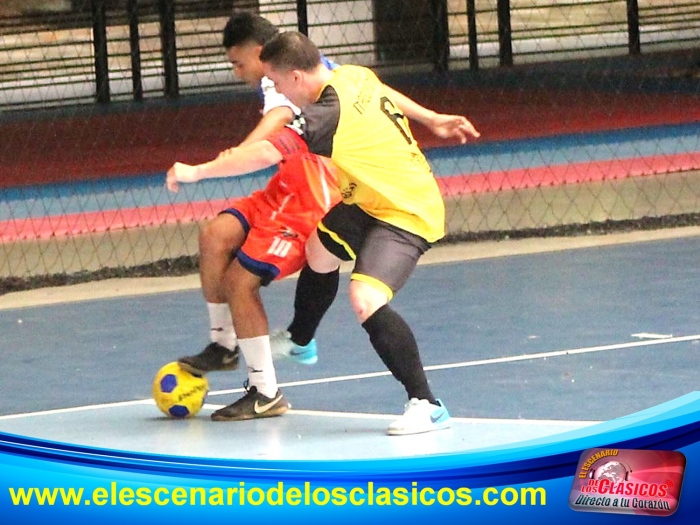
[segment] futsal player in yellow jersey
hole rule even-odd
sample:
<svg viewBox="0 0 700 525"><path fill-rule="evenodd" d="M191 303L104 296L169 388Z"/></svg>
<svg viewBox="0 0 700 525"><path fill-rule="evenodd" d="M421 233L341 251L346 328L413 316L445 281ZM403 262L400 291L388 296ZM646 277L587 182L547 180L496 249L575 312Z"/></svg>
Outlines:
<svg viewBox="0 0 700 525"><path fill-rule="evenodd" d="M223 159L197 166L175 165L168 173L168 187L211 177L222 177L259 169L310 152L330 158L339 170L339 185L344 201L331 209L307 241L306 252L309 267L320 275L337 271L341 260L356 260L350 283L350 300L358 319L378 354L394 376L405 388L409 399L403 415L389 426L387 432L392 435L411 434L447 428L450 424L449 412L432 393L427 381L413 333L402 317L389 306L390 299L406 282L421 255L444 234L444 206L437 184L426 160L416 144L396 99L402 96L382 84L371 70L356 66L342 66L332 71L322 64L318 49L301 33L282 33L266 43L260 55L267 77L273 81L277 90L302 109L302 113L292 126L266 140L235 151ZM432 114L447 128L464 126L465 118ZM419 111L412 114L420 121L424 114ZM472 126L469 134L478 135Z"/></svg>
<svg viewBox="0 0 700 525"><path fill-rule="evenodd" d="M402 317L389 306L389 301L408 279L421 255L444 234L444 203L432 172L410 131L407 121L393 97L394 93L383 85L371 70L357 66L342 66L332 71L321 65L317 48L301 33L288 33L279 35L264 46L261 56L266 74L275 84L276 89L302 108L296 137L290 136L290 152L307 150L330 158L337 167L343 202L331 209L307 242L307 261L310 268L319 273L334 271L342 260L356 260L351 277L350 298L354 311L377 353L395 377L405 387L409 399L403 416L389 426L388 433L394 435L419 433L450 427L450 416L442 402L434 397L428 384L413 333Z"/></svg>

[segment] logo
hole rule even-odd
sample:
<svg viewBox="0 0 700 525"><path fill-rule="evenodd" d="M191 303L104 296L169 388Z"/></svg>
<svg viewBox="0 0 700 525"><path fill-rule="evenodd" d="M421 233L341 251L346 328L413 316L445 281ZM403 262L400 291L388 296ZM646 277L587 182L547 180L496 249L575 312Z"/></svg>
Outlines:
<svg viewBox="0 0 700 525"><path fill-rule="evenodd" d="M569 498L569 505L573 510L582 511L641 515L668 516L677 510L686 462L686 458L682 453L675 451L608 449L587 449L581 455Z"/></svg>
<svg viewBox="0 0 700 525"><path fill-rule="evenodd" d="M257 414L261 414L267 411L271 408L278 402L283 398L281 394L270 402L263 405L260 405L258 400L255 401L254 408L254 412Z"/></svg>
<svg viewBox="0 0 700 525"><path fill-rule="evenodd" d="M289 228L283 228L280 233L282 237L287 238L296 238L299 236L296 232Z"/></svg>
<svg viewBox="0 0 700 525"><path fill-rule="evenodd" d="M357 186L357 184L353 182L349 184L346 188L341 189L341 194L343 199L347 199L353 196L355 190Z"/></svg>
<svg viewBox="0 0 700 525"><path fill-rule="evenodd" d="M275 237L272 243L268 249L266 253L282 258L286 257L289 252L293 246L292 242L285 240L280 237Z"/></svg>
<svg viewBox="0 0 700 525"><path fill-rule="evenodd" d="M238 362L238 356L237 352L233 351L235 352L227 353L222 359L223 366L224 365L228 365L234 362Z"/></svg>
<svg viewBox="0 0 700 525"><path fill-rule="evenodd" d="M443 410L439 410L441 411L437 411L433 412L430 416L431 423L435 423L445 418L446 412Z"/></svg>
<svg viewBox="0 0 700 525"><path fill-rule="evenodd" d="M303 135L306 127L306 123L305 118L301 115L296 115L292 122L289 126L289 128L296 132L299 135Z"/></svg>

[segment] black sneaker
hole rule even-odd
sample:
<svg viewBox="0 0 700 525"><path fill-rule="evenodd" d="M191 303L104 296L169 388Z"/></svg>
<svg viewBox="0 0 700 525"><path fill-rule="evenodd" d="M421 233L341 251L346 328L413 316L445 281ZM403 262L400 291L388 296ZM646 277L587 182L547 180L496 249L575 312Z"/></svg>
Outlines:
<svg viewBox="0 0 700 525"><path fill-rule="evenodd" d="M270 398L258 392L257 387L253 386L246 389L246 393L243 397L232 404L218 410L211 414L211 419L215 421L233 421L280 416L286 412L291 406L283 396L280 390L277 391L274 398Z"/></svg>
<svg viewBox="0 0 700 525"><path fill-rule="evenodd" d="M203 351L196 355L181 357L178 362L182 368L191 373L197 375L203 375L209 372L229 370L235 370L238 368L239 356L239 350L237 346L233 351L217 343L211 342Z"/></svg>

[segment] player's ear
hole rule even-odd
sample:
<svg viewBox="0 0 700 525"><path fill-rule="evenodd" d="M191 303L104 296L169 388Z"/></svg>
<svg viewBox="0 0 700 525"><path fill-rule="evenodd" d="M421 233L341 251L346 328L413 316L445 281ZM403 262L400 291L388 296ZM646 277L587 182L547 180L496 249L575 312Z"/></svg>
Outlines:
<svg viewBox="0 0 700 525"><path fill-rule="evenodd" d="M292 70L293 79L295 84L298 85L302 84L304 79L304 72L300 70Z"/></svg>

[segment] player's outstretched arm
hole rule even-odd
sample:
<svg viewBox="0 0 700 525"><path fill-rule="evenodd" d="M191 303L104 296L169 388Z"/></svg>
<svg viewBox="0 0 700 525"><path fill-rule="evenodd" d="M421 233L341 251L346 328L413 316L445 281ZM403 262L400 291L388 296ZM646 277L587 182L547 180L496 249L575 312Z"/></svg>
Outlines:
<svg viewBox="0 0 700 525"><path fill-rule="evenodd" d="M242 175L260 170L274 165L282 160L282 155L269 141L264 140L250 144L236 147L225 151L218 155L216 159L199 165L190 165L177 162L168 170L166 177L166 187L173 192L178 192L180 183L191 183L210 178L218 178Z"/></svg>
<svg viewBox="0 0 700 525"><path fill-rule="evenodd" d="M246 146L266 139L283 129L293 121L294 114L290 107L285 106L281 106L272 109L263 116L256 126L240 144L220 153L219 156L224 155L236 147Z"/></svg>
<svg viewBox="0 0 700 525"><path fill-rule="evenodd" d="M238 146L251 144L267 138L279 131L292 122L294 117L294 113L290 107L286 106L279 106L273 108L263 115L261 119L256 126Z"/></svg>
<svg viewBox="0 0 700 525"><path fill-rule="evenodd" d="M419 122L424 125L440 138L456 138L462 143L466 142L470 136L474 138L479 138L480 134L469 120L463 116L437 113L424 107L401 93L387 86L386 86L395 102L406 116L411 120Z"/></svg>

